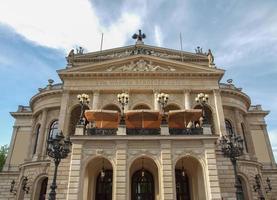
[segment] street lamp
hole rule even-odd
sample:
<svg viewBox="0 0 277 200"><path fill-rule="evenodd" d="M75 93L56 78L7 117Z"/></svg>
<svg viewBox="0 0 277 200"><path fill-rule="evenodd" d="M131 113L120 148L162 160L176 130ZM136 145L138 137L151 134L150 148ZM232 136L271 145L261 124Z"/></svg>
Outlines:
<svg viewBox="0 0 277 200"><path fill-rule="evenodd" d="M80 125L84 125L86 124L86 120L84 120L84 116L85 108L86 106L87 108L90 101L89 95L82 93L84 94L81 94L77 95L77 97L81 106L81 110L80 117L78 124Z"/></svg>
<svg viewBox="0 0 277 200"><path fill-rule="evenodd" d="M241 186L241 184L238 178L237 169L237 158L243 154L243 139L239 136L237 136L233 133L222 137L220 140L221 149L225 157L231 158L230 159L234 169L235 180L236 196L237 200L240 200L242 195Z"/></svg>
<svg viewBox="0 0 277 200"><path fill-rule="evenodd" d="M167 105L169 99L169 95L164 93L159 93L157 96L157 100L160 105L162 109L162 124L165 124L166 123L165 114L165 110L164 110L166 105Z"/></svg>
<svg viewBox="0 0 277 200"><path fill-rule="evenodd" d="M49 194L49 200L55 200L56 198L56 191L55 191L57 187L56 182L58 166L61 160L62 159L66 158L70 152L70 147L72 143L71 142L69 137L68 137L64 139L64 136L61 131L59 133L55 135L50 137L47 142L48 144L47 150L48 156L54 159L55 168L54 171L53 180L51 186L50 185L51 190Z"/></svg>
<svg viewBox="0 0 277 200"><path fill-rule="evenodd" d="M204 111L207 102L209 98L209 95L208 94L200 93L199 93L195 99L196 103L199 103L202 108L202 114L203 120L203 124L207 124L208 123L207 118L205 113L205 109Z"/></svg>
<svg viewBox="0 0 277 200"><path fill-rule="evenodd" d="M127 104L128 104L129 100L129 94L124 92L122 93L117 95L118 99L118 101L121 105L121 113L122 111L121 115L121 119L120 124L125 124L124 115L124 109Z"/></svg>

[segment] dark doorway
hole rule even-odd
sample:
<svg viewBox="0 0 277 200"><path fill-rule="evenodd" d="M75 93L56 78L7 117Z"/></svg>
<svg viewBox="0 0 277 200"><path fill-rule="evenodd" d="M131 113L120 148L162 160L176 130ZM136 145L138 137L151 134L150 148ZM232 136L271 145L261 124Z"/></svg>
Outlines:
<svg viewBox="0 0 277 200"><path fill-rule="evenodd" d="M39 196L39 200L46 200L46 195L47 187L48 179L46 176L46 179L45 177L41 183L40 193Z"/></svg>
<svg viewBox="0 0 277 200"><path fill-rule="evenodd" d="M154 182L152 174L148 171L144 169L142 169L135 172L132 177L132 200L153 200L155 199L155 195Z"/></svg>
<svg viewBox="0 0 277 200"><path fill-rule="evenodd" d="M182 170L178 169L175 170L176 187L176 192L177 200L190 200L191 198L190 199L189 183L187 174L182 174Z"/></svg>
<svg viewBox="0 0 277 200"><path fill-rule="evenodd" d="M99 174L97 178L96 189L96 195L95 200L112 200L112 177L113 175L112 170L105 170L105 176L103 177L101 177L101 171Z"/></svg>

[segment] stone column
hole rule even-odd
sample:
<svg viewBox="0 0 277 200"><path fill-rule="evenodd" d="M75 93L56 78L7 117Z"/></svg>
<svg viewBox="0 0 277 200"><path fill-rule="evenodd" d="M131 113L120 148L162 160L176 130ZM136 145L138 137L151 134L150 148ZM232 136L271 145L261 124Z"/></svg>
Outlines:
<svg viewBox="0 0 277 200"><path fill-rule="evenodd" d="M68 122L66 121L68 121L70 117L70 113L68 113L68 111L70 96L69 91L66 91L62 94L61 103L59 117L59 130L61 130L66 137L68 133L67 128L69 127L67 126Z"/></svg>
<svg viewBox="0 0 277 200"><path fill-rule="evenodd" d="M174 193L173 176L173 172L175 172L174 167L172 163L172 157L171 146L171 142L169 141L161 141L161 162L162 164L161 171L159 175L161 176L161 184L162 188L161 189L161 193L160 193L163 200L173 200L174 198Z"/></svg>
<svg viewBox="0 0 277 200"><path fill-rule="evenodd" d="M128 200L127 193L127 151L127 144L124 142L117 142L116 147L116 160L115 179L115 188L114 186L115 192L115 198L112 199Z"/></svg>
<svg viewBox="0 0 277 200"><path fill-rule="evenodd" d="M154 92L154 98L153 102L154 106L154 110L160 110L160 108L159 104L157 100L157 97L159 93L157 90L152 91Z"/></svg>
<svg viewBox="0 0 277 200"><path fill-rule="evenodd" d="M19 127L17 126L13 126L13 128L12 139L11 139L8 153L5 163L3 170L4 171L8 171L10 168L10 164L12 156L12 154L14 147L16 139L17 134Z"/></svg>
<svg viewBox="0 0 277 200"><path fill-rule="evenodd" d="M248 144L247 142L248 148L248 150L251 158L255 160L257 160L256 154L255 152L255 148L253 142L251 133L250 126L246 117L244 117L244 121L245 129L246 134L245 134L247 138Z"/></svg>
<svg viewBox="0 0 277 200"><path fill-rule="evenodd" d="M241 135L243 137L241 126L240 114L238 109L236 109L234 110L235 116L235 125L236 133L237 135Z"/></svg>
<svg viewBox="0 0 277 200"><path fill-rule="evenodd" d="M216 125L217 131L216 129L216 134L221 135L221 136L226 134L225 121L225 119L223 109L220 93L220 91L218 90L213 90L214 101L216 114Z"/></svg>
<svg viewBox="0 0 277 200"><path fill-rule="evenodd" d="M221 200L221 193L219 183L218 170L216 160L215 145L213 144L205 144L205 157L207 166L206 167L207 179L208 177L207 184L207 188L209 196L209 199L216 200Z"/></svg>
<svg viewBox="0 0 277 200"><path fill-rule="evenodd" d="M94 110L98 109L98 108L99 104L98 106L99 102L99 95L100 95L98 90L97 90L93 92L93 98L92 109Z"/></svg>
<svg viewBox="0 0 277 200"><path fill-rule="evenodd" d="M187 109L191 109L191 99L190 90L184 90L184 108Z"/></svg>
<svg viewBox="0 0 277 200"><path fill-rule="evenodd" d="M79 190L80 178L81 163L81 159L82 155L81 154L83 146L82 144L75 144L75 142L72 146L71 156L70 163L68 180L68 184L67 195L66 199L68 200L75 199L81 199L79 194L83 192L82 189L83 189L81 186L81 191Z"/></svg>
<svg viewBox="0 0 277 200"><path fill-rule="evenodd" d="M44 154L43 153L43 149L45 145L44 141L45 139L43 138L47 138L48 134L47 132L46 134L46 128L47 112L48 112L47 109L43 109L42 112L42 117L40 123L41 124L40 131L38 139L36 154L35 155L39 157L46 155Z"/></svg>

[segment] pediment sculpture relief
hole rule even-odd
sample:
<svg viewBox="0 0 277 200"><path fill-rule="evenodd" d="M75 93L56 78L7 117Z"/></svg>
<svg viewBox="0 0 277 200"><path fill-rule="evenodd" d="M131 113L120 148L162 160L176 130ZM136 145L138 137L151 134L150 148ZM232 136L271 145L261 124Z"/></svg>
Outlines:
<svg viewBox="0 0 277 200"><path fill-rule="evenodd" d="M177 70L176 69L170 66L161 66L154 64L151 62L146 61L142 59L139 60L135 62L132 62L128 64L126 64L122 66L113 66L107 69L106 71L111 72L111 71L120 72L148 72L165 71L169 71L173 72Z"/></svg>

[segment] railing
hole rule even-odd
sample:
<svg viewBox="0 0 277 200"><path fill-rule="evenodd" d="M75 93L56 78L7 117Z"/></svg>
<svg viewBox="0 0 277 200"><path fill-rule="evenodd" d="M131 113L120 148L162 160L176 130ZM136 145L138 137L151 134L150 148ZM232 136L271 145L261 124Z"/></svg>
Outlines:
<svg viewBox="0 0 277 200"><path fill-rule="evenodd" d="M104 136L117 135L117 133L118 129L104 128L88 128L87 130L86 128L86 133L87 135L91 135L96 136L94 135Z"/></svg>
<svg viewBox="0 0 277 200"><path fill-rule="evenodd" d="M211 135L211 131L210 127L184 128L185 129L174 128L170 128L167 126L163 126L163 128L156 129L144 128L131 128L121 127L117 129L118 128L94 128L96 127L84 129L82 127L82 131L79 131L79 133L90 136L107 136L124 135L128 135L133 136L138 135L136 136L144 135L142 136L159 135ZM81 134L76 134L79 135Z"/></svg>
<svg viewBox="0 0 277 200"><path fill-rule="evenodd" d="M169 134L172 135L202 135L203 133L203 128L189 128L181 129L173 128L169 128Z"/></svg>
<svg viewBox="0 0 277 200"><path fill-rule="evenodd" d="M156 129L142 128L133 128L131 129L126 129L126 134L129 135L160 135L161 132L160 129Z"/></svg>

